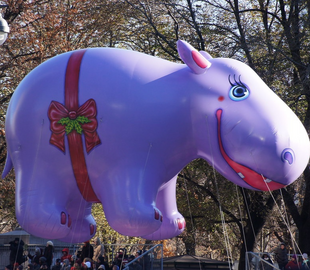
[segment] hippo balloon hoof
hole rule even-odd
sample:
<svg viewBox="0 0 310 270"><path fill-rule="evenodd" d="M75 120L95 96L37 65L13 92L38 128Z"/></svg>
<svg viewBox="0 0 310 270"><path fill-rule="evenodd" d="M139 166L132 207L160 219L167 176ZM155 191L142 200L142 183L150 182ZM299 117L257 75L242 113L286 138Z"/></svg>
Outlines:
<svg viewBox="0 0 310 270"><path fill-rule="evenodd" d="M163 218L163 223L159 229L151 234L147 235L143 235L142 237L149 240L154 240L169 239L179 235L180 234L184 231L186 223L184 218L181 214L177 212L170 216L165 216L164 220Z"/></svg>
<svg viewBox="0 0 310 270"><path fill-rule="evenodd" d="M69 233L64 237L63 238L59 238L60 240L66 242L71 243L72 241L81 243L82 242L88 241L90 239L95 235L96 231L96 225L95 221L92 216L88 216L88 217L82 220L81 219L79 220L73 221L73 226L71 226Z"/></svg>
<svg viewBox="0 0 310 270"><path fill-rule="evenodd" d="M163 219L160 210L152 206L148 207L141 205L135 205L137 206L127 209L124 213L120 208L118 213L115 215L114 213L112 217L110 217L109 213L106 213L106 218L112 228L122 234L130 236L139 236L151 233L157 230L161 227Z"/></svg>

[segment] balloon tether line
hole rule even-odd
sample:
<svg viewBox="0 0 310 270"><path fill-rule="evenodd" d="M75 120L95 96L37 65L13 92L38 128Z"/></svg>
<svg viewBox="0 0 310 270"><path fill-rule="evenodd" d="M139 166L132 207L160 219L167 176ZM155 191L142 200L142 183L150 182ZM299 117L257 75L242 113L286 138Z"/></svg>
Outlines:
<svg viewBox="0 0 310 270"><path fill-rule="evenodd" d="M216 176L214 162L212 148L210 137L210 135L208 127L208 117L206 114L206 125L208 137L209 147L211 153L212 161L211 165L213 169L213 174L215 182L218 200L221 219L223 232L227 255L229 266L230 269L232 269L232 264L229 258L232 258L232 253L230 248L229 247L229 238L226 227L225 219L220 200L218 185L217 178Z"/></svg>

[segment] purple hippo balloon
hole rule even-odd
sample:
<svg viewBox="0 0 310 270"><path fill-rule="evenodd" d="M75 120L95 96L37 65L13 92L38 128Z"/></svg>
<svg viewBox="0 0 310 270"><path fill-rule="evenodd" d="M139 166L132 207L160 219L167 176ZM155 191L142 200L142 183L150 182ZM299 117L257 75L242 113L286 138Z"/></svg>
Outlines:
<svg viewBox="0 0 310 270"><path fill-rule="evenodd" d="M285 103L273 93L250 67L236 60L219 58L214 59L204 52L199 52L184 41L178 41L178 52L185 64L175 63L133 51L111 48L94 48L64 53L45 62L29 73L17 88L10 102L6 119L6 135L8 151L4 177L14 165L16 176L16 213L18 221L25 230L36 236L52 239L60 239L67 242L83 242L94 236L96 227L91 211L92 203L101 202L109 225L121 234L155 240L175 237L185 229L184 217L178 212L175 197L177 176L181 169L194 159L201 158L207 161L227 179L242 187L257 190L272 190L284 187L298 178L305 168L309 158L309 139L303 125Z"/></svg>

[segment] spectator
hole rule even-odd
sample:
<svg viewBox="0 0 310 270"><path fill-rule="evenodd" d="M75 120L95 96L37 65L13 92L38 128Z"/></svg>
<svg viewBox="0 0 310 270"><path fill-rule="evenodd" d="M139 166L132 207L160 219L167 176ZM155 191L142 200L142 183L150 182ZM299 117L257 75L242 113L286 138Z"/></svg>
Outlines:
<svg viewBox="0 0 310 270"><path fill-rule="evenodd" d="M275 254L275 259L279 266L279 268L280 270L284 270L286 265L288 262L288 254L285 243L281 243L279 248L276 249Z"/></svg>
<svg viewBox="0 0 310 270"><path fill-rule="evenodd" d="M99 257L100 256L104 257L104 246L101 242L99 237L97 237L94 244L95 244L94 253L93 257L92 258L94 262L98 262L97 261Z"/></svg>
<svg viewBox="0 0 310 270"><path fill-rule="evenodd" d="M86 269L91 269L91 262L87 261L83 264L86 266Z"/></svg>
<svg viewBox="0 0 310 270"><path fill-rule="evenodd" d="M139 261L135 261L129 265L129 269L132 270L142 270L142 266L137 262ZM135 255L134 257L133 255L129 257L129 260L128 258L129 263L135 259Z"/></svg>
<svg viewBox="0 0 310 270"><path fill-rule="evenodd" d="M286 270L299 270L301 267L300 262L299 264L297 255L293 255L291 258L291 259L287 264L285 267Z"/></svg>
<svg viewBox="0 0 310 270"><path fill-rule="evenodd" d="M40 261L39 259L39 263L34 262L32 263L33 265L33 270L39 270L40 268ZM41 258L40 257L40 259L41 259Z"/></svg>
<svg viewBox="0 0 310 270"><path fill-rule="evenodd" d="M19 268L18 269L19 265L19 262L18 264L17 262L13 264L13 270L18 270Z"/></svg>
<svg viewBox="0 0 310 270"><path fill-rule="evenodd" d="M45 257L41 257L39 260L40 268L38 269L44 270L48 269L47 261Z"/></svg>
<svg viewBox="0 0 310 270"><path fill-rule="evenodd" d="M75 263L79 263L77 259L76 255L72 255L70 261L71 268L72 266L73 268Z"/></svg>
<svg viewBox="0 0 310 270"><path fill-rule="evenodd" d="M50 269L52 262L53 258L54 246L52 241L47 241L46 247L45 247L43 255L45 257L46 261L47 269L50 270Z"/></svg>
<svg viewBox="0 0 310 270"><path fill-rule="evenodd" d="M24 261L23 250L24 244L23 240L19 239L20 238L15 238L14 241L9 242L10 246L10 262L11 266L14 266L14 263L22 264L25 260Z"/></svg>
<svg viewBox="0 0 310 270"><path fill-rule="evenodd" d="M309 270L310 268L310 261L308 259L308 254L306 253L304 253L302 254L303 260L301 267L301 270Z"/></svg>
<svg viewBox="0 0 310 270"><path fill-rule="evenodd" d="M66 259L68 259L70 262L71 260L72 255L69 254L69 248L64 248L62 251L63 256L61 258L61 262L62 262Z"/></svg>
<svg viewBox="0 0 310 270"><path fill-rule="evenodd" d="M28 251L28 256L33 264L33 262L36 262L36 264L39 264L39 260L41 256L42 258L42 250L38 247L36 247L35 250L35 254L32 256Z"/></svg>
<svg viewBox="0 0 310 270"><path fill-rule="evenodd" d="M273 266L272 267L273 263L269 255L267 254L263 254L262 259L260 262L260 270L271 270L275 268Z"/></svg>
<svg viewBox="0 0 310 270"><path fill-rule="evenodd" d="M112 270L119 270L119 267L117 265L113 265Z"/></svg>
<svg viewBox="0 0 310 270"><path fill-rule="evenodd" d="M120 269L122 268L122 264L125 259L126 261L127 256L126 254L126 250L122 248L120 248L116 255L115 259L114 260L113 264L117 265Z"/></svg>
<svg viewBox="0 0 310 270"><path fill-rule="evenodd" d="M52 270L60 270L61 268L61 259L58 258L58 260L57 258L55 264L52 268Z"/></svg>
<svg viewBox="0 0 310 270"><path fill-rule="evenodd" d="M31 262L29 265L28 263L27 270L34 270L34 266Z"/></svg>
<svg viewBox="0 0 310 270"><path fill-rule="evenodd" d="M142 266L143 269L143 257L142 257L138 258L139 256L140 256L144 253L143 252L142 250L138 250L135 255L135 259L136 257L137 259L138 257L137 262Z"/></svg>
<svg viewBox="0 0 310 270"><path fill-rule="evenodd" d="M81 255L81 261L84 261L85 258L93 258L94 254L94 251L92 245L90 245L89 241L85 241L87 242L84 242L84 244L82 248Z"/></svg>
<svg viewBox="0 0 310 270"><path fill-rule="evenodd" d="M40 267L44 264L46 264L46 259L43 255L41 258L40 256L39 263Z"/></svg>
<svg viewBox="0 0 310 270"><path fill-rule="evenodd" d="M75 262L73 266L72 266L70 270L80 270L81 268L79 264L80 263Z"/></svg>
<svg viewBox="0 0 310 270"><path fill-rule="evenodd" d="M71 268L70 261L67 259L65 259L62 263L62 265L61 270L70 270Z"/></svg>

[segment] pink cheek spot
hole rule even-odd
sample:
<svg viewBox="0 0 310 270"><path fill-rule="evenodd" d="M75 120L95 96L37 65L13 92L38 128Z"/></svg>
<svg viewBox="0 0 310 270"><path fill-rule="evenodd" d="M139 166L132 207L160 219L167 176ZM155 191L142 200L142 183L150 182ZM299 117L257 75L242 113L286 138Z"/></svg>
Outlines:
<svg viewBox="0 0 310 270"><path fill-rule="evenodd" d="M218 99L218 101L222 102L223 100L224 102L224 97L222 96L221 95Z"/></svg>

